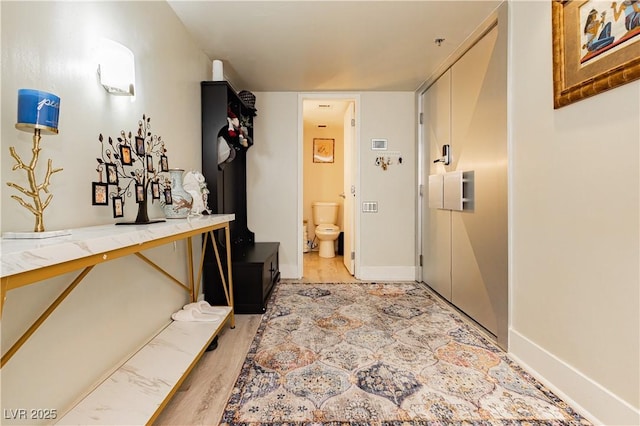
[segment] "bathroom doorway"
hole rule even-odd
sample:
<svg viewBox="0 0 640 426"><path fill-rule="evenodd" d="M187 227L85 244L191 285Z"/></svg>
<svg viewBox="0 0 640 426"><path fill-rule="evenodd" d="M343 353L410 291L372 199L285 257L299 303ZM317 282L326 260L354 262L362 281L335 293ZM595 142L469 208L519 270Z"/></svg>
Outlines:
<svg viewBox="0 0 640 426"><path fill-rule="evenodd" d="M321 93L323 94L300 94L299 99L299 130L301 146L299 160L300 179L299 186L299 217L300 227L299 274L303 279L323 277L339 277L352 279L357 276L358 264L358 220L357 216L358 160L357 143L358 133L358 95ZM314 202L335 203L339 207L335 225L335 234L328 230L317 235L315 231L318 224L314 223L312 206ZM320 237L322 241L324 255L328 244L332 245L335 258L319 257ZM327 241L334 236L335 240Z"/></svg>

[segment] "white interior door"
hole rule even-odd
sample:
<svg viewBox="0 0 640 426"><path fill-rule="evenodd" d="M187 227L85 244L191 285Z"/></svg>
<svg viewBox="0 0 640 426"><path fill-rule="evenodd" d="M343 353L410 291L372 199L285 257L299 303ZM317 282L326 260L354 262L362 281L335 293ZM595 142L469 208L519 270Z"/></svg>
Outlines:
<svg viewBox="0 0 640 426"><path fill-rule="evenodd" d="M355 207L355 174L356 168L354 151L356 135L355 126L355 103L351 101L344 115L344 184L343 193L345 197L344 201L343 218L343 261L345 266L351 275L355 275L354 247L354 239L355 217L354 211Z"/></svg>

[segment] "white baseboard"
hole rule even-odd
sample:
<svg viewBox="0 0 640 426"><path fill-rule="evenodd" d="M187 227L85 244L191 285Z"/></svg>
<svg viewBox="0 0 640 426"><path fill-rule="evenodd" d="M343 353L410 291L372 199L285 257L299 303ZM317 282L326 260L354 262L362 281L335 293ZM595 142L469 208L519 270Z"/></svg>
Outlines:
<svg viewBox="0 0 640 426"><path fill-rule="evenodd" d="M607 389L524 336L511 328L509 334L509 355L538 380L577 410L581 414L596 425L609 425L624 426L640 425L640 410L620 398Z"/></svg>
<svg viewBox="0 0 640 426"><path fill-rule="evenodd" d="M281 278L284 279L298 279L302 278L298 275L298 269L297 265L286 265L280 264L279 266L279 270L281 274Z"/></svg>
<svg viewBox="0 0 640 426"><path fill-rule="evenodd" d="M362 267L357 275L357 278L364 281L416 281L416 267L388 267ZM296 265L281 265L279 267L282 279L299 279L303 277L298 276L298 269Z"/></svg>
<svg viewBox="0 0 640 426"><path fill-rule="evenodd" d="M358 279L366 281L415 281L416 273L416 267L410 266L402 266L398 267L394 266L383 266L379 267L361 267L356 275Z"/></svg>

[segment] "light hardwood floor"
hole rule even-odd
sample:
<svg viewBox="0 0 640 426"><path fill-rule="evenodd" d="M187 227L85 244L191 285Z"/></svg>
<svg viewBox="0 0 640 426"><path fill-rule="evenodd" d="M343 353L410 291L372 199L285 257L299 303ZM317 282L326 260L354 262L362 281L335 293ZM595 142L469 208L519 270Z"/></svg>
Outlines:
<svg viewBox="0 0 640 426"><path fill-rule="evenodd" d="M219 424L223 411L245 359L247 352L260 324L262 315L236 315L236 329L226 327L219 336L219 344L216 350L205 353L154 424L159 425L215 425ZM350 275L344 265L342 255L330 259L320 258L317 252L304 253L302 282L359 282Z"/></svg>
<svg viewBox="0 0 640 426"><path fill-rule="evenodd" d="M359 282L348 271L344 265L342 256L337 256L333 258L320 258L317 251L314 251L303 254L303 277L301 281L306 282L322 282L326 283L337 282Z"/></svg>

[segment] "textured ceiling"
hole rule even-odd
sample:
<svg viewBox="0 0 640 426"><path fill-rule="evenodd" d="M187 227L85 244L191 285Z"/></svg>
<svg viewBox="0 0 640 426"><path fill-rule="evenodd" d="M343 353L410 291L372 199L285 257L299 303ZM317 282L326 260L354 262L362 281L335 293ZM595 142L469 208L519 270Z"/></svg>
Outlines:
<svg viewBox="0 0 640 426"><path fill-rule="evenodd" d="M170 0L169 4L204 51L212 59L223 60L225 73L234 84L237 90L310 92L317 91L415 91L469 36L495 9L502 1L240 1L176 1ZM433 41L437 38L445 39L439 46Z"/></svg>

